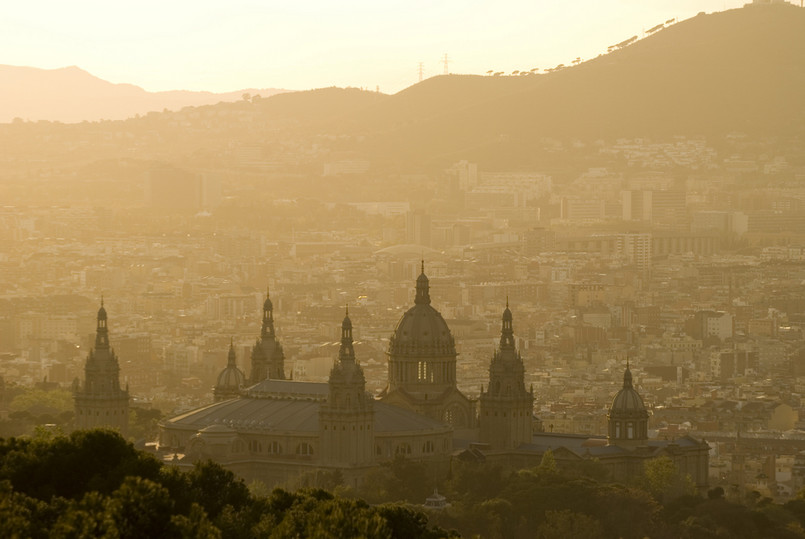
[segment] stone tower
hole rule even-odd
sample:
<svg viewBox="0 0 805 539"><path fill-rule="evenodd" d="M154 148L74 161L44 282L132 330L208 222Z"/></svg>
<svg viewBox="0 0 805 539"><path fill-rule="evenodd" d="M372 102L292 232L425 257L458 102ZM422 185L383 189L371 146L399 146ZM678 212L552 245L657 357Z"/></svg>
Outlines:
<svg viewBox="0 0 805 539"><path fill-rule="evenodd" d="M531 428L534 398L533 393L525 389L524 376L524 366L521 356L515 347L513 331L513 318L507 302L502 318L502 327L499 348L494 354L489 367L489 384L486 391L481 390L480 403L480 441L488 443L494 449L515 449L520 445L531 441Z"/></svg>
<svg viewBox="0 0 805 539"><path fill-rule="evenodd" d="M251 370L248 383L252 385L267 379L285 380L284 365L284 353L281 345L276 338L273 315L273 306L267 289L266 297L263 307L263 314L261 334L252 350L251 359Z"/></svg>
<svg viewBox="0 0 805 539"><path fill-rule="evenodd" d="M218 377L216 385L214 388L214 402L236 398L239 396L241 388L245 385L246 381L244 373L237 367L236 360L236 354L233 342L231 342L229 350L227 366L222 370Z"/></svg>
<svg viewBox="0 0 805 539"><path fill-rule="evenodd" d="M329 381L329 392L326 402L322 403L319 414L319 429L321 442L322 460L326 464L353 465L357 466L371 464L374 459L374 434L373 430L374 412L374 398L366 392L364 372L355 357L352 334L352 324L347 311L342 324L341 343L338 359L331 371Z"/></svg>
<svg viewBox="0 0 805 539"><path fill-rule="evenodd" d="M622 389L616 394L607 417L608 423L608 445L643 445L648 438L648 421L649 415L641 397L634 388L628 361L624 375Z"/></svg>
<svg viewBox="0 0 805 539"><path fill-rule="evenodd" d="M121 389L119 381L119 363L114 351L110 346L107 323L107 314L102 301L97 316L97 324L95 344L88 356L85 364L83 385L76 379L73 384L74 391L75 417L76 424L79 429L89 429L99 427L108 427L118 430L123 436L127 436L129 407L129 396L128 389Z"/></svg>

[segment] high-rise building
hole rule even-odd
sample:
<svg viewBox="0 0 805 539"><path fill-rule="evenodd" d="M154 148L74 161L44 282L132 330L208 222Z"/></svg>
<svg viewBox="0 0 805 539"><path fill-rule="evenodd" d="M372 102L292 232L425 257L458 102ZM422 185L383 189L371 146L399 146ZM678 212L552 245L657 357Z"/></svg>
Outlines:
<svg viewBox="0 0 805 539"><path fill-rule="evenodd" d="M412 210L406 214L406 242L410 244L415 244L425 246L431 246L431 216L423 210Z"/></svg>

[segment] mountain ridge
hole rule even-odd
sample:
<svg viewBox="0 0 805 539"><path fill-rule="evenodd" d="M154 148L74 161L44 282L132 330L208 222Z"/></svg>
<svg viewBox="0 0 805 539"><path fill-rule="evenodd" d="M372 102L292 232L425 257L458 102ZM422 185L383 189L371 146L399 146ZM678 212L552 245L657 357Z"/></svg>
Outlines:
<svg viewBox="0 0 805 539"><path fill-rule="evenodd" d="M247 88L231 92L217 93L205 91L177 90L150 92L131 83L113 83L100 78L77 66L46 69L28 66L0 65L0 123L10 122L15 118L33 121L56 121L72 123L105 119L124 120L135 116L166 109L175 110L188 106L199 106L241 99L244 93L266 97L289 91L284 89L268 88L261 89ZM53 92L52 88L59 88L58 94Z"/></svg>
<svg viewBox="0 0 805 539"><path fill-rule="evenodd" d="M444 165L464 158L494 166L531 166L538 163L544 138L594 140L637 137L720 136L739 131L755 136L805 136L805 48L805 9L790 5L747 7L694 17L669 26L623 48L567 68L539 75L511 76L451 75L432 77L392 95L349 88L329 88L285 93L250 102L209 104L179 118L170 114L149 115L149 129L177 129L177 125L191 125L193 115L207 118L192 124L195 131L238 145L247 134L231 129L239 121L250 126L247 143L267 147L280 131L283 143L293 140L309 146L322 147L380 164Z"/></svg>

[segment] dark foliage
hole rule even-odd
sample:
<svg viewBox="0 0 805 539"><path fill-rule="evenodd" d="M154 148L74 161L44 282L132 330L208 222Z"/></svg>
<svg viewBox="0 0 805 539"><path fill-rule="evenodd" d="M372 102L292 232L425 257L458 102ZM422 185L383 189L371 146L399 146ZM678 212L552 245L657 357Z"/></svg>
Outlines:
<svg viewBox="0 0 805 539"><path fill-rule="evenodd" d="M293 493L278 489L265 498L252 496L244 483L231 472L211 462L198 463L188 472L165 466L148 454L140 452L112 431L93 430L47 439L0 439L0 537L108 537L131 538L191 537L195 538L302 537L376 537L432 539L451 536L443 530L429 526L427 516L409 506L390 505L373 507L361 500L340 498L322 489L307 489Z"/></svg>

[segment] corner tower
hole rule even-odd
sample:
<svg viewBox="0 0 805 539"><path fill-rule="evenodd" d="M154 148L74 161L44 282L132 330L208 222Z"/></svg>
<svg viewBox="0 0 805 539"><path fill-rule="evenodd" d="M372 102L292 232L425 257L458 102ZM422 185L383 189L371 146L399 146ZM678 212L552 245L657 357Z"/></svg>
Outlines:
<svg viewBox="0 0 805 539"><path fill-rule="evenodd" d="M416 281L415 305L406 311L398 323L390 339L388 351L388 385L382 397L385 401L461 428L474 426L475 420L474 403L465 397L456 387L456 361L457 355L454 340L447 324L440 313L431 306L429 279L425 274L423 260L420 274Z"/></svg>
<svg viewBox="0 0 805 539"><path fill-rule="evenodd" d="M273 315L273 305L268 288L263 306L263 317L260 337L252 349L251 360L251 370L248 382L253 385L267 379L273 379L284 380L284 353L281 345L276 338Z"/></svg>
<svg viewBox="0 0 805 539"><path fill-rule="evenodd" d="M486 391L481 390L480 401L480 440L489 444L494 449L514 449L524 443L530 442L534 398L533 393L525 389L524 376L524 365L520 354L515 348L513 329L513 318L507 302L506 308L503 313L501 336L498 350L494 353L489 369L489 384Z"/></svg>
<svg viewBox="0 0 805 539"><path fill-rule="evenodd" d="M101 299L101 306L98 312L95 344L88 356L85 364L83 385L77 379L73 382L76 425L80 429L89 429L99 427L108 427L118 430L123 436L127 436L129 407L129 391L121 389L119 381L119 363L113 349L110 347L107 322L107 313Z"/></svg>
<svg viewBox="0 0 805 539"><path fill-rule="evenodd" d="M355 356L352 334L352 324L347 311L342 324L341 344L338 358L330 373L328 398L319 408L319 429L322 447L322 460L328 464L355 465L364 465L373 463L374 434L373 430L374 412L374 399L366 392L364 373Z"/></svg>
<svg viewBox="0 0 805 539"><path fill-rule="evenodd" d="M623 387L614 398L607 417L608 423L608 445L642 445L648 438L648 413L641 397L633 386L632 376L627 358L627 364L623 379Z"/></svg>

